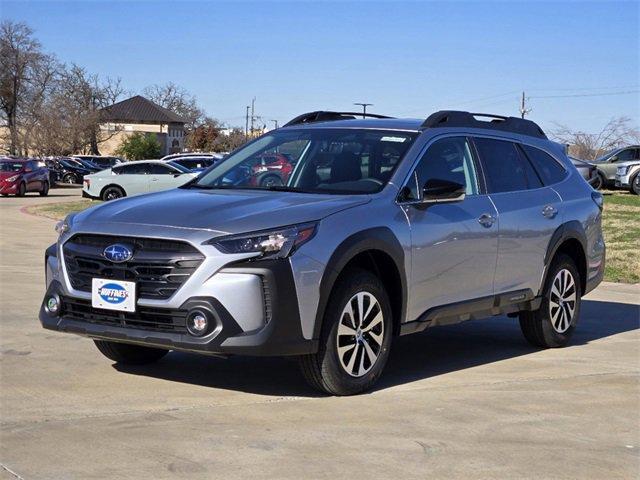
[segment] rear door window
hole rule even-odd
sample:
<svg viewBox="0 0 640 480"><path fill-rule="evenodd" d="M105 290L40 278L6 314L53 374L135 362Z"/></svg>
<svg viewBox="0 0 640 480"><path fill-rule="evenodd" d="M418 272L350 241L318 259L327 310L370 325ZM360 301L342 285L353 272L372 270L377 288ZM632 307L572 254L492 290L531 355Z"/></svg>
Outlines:
<svg viewBox="0 0 640 480"><path fill-rule="evenodd" d="M531 165L513 142L477 137L474 139L484 170L489 193L497 193L519 191L542 187L542 182Z"/></svg>
<svg viewBox="0 0 640 480"><path fill-rule="evenodd" d="M117 174L148 174L148 164L144 163L145 164L136 164L124 165L112 170Z"/></svg>
<svg viewBox="0 0 640 480"><path fill-rule="evenodd" d="M557 183L561 181L565 178L567 172L555 159L545 152L537 148L525 145L521 145L528 158L543 181L545 185L549 185Z"/></svg>

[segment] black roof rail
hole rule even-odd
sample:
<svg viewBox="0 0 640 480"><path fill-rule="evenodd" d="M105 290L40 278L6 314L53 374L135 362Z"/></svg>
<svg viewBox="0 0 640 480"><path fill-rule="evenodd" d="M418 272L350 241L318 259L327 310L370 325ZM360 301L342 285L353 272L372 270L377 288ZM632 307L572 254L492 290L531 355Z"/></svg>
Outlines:
<svg viewBox="0 0 640 480"><path fill-rule="evenodd" d="M308 112L298 116L286 123L283 127L302 124L327 121L346 120L355 119L359 117L382 118L394 118L392 117L370 113L346 112L324 111L316 111L312 112Z"/></svg>
<svg viewBox="0 0 640 480"><path fill-rule="evenodd" d="M464 111L439 111L430 115L422 124L422 128L451 127L462 127L481 128L505 131L544 139L548 139L546 135L539 125L532 121L515 117L510 117L491 114L479 113L472 113ZM476 117L488 118L488 121L482 120L478 120Z"/></svg>

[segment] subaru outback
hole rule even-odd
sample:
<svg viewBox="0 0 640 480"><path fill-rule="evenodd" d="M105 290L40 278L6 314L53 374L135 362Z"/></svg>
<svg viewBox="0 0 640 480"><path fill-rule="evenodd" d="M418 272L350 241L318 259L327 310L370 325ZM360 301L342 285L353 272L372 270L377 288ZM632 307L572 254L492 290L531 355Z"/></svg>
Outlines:
<svg viewBox="0 0 640 480"><path fill-rule="evenodd" d="M180 188L112 201L69 216L57 226L60 238L45 253L47 290L38 316L44 328L90 337L104 355L115 362L141 364L156 361L172 350L228 357L234 355L298 356L303 375L314 388L335 395L355 394L371 388L382 374L395 338L434 327L501 314L518 319L525 339L539 348L560 347L568 344L578 322L582 296L597 286L604 274L605 248L601 228L602 197L576 171L561 146L550 141L536 123L518 118L442 110L423 120L398 119L369 114L361 119L352 113L310 112L248 143ZM285 182L258 185L247 174L267 156L290 157L295 167Z"/></svg>

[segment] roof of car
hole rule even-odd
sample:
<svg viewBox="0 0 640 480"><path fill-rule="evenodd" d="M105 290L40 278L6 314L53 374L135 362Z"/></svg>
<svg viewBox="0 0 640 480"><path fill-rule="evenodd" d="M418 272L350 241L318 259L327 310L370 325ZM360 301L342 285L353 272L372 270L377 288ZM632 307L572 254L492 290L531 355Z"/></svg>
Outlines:
<svg viewBox="0 0 640 480"><path fill-rule="evenodd" d="M357 119L351 119L327 121L322 121L310 123L292 125L288 127L282 127L291 129L298 128L352 128L402 130L415 132L419 131L424 119L375 118Z"/></svg>

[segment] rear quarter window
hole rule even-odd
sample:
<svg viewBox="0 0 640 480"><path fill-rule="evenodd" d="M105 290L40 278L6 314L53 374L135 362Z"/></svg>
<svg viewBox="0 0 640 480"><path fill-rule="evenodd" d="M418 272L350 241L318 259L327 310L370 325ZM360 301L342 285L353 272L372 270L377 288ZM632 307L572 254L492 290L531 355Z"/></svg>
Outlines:
<svg viewBox="0 0 640 480"><path fill-rule="evenodd" d="M526 145L521 146L545 185L548 185L558 183L566 177L567 172L563 166L551 156L545 152L537 148Z"/></svg>

